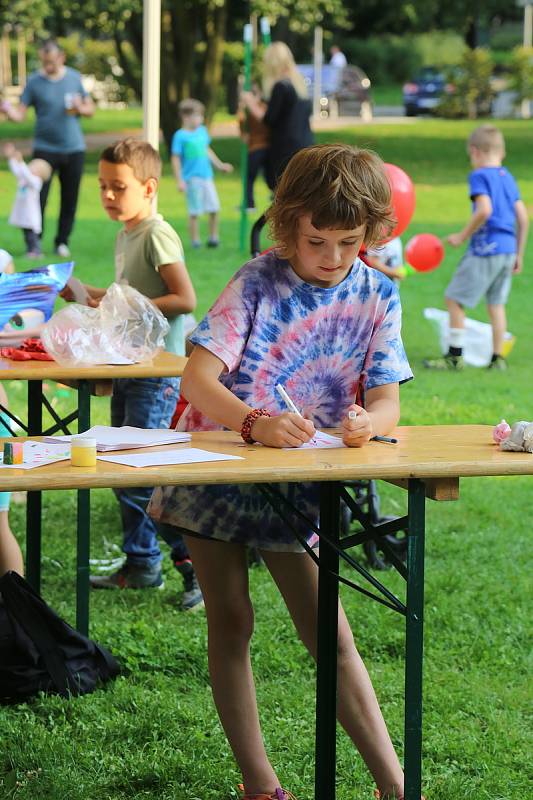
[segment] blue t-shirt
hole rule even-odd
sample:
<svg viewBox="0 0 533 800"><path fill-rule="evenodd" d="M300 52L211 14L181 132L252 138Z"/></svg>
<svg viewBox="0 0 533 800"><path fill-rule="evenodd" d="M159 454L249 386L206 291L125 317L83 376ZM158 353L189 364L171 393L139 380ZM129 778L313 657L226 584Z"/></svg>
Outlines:
<svg viewBox="0 0 533 800"><path fill-rule="evenodd" d="M72 153L86 150L78 115L67 114L68 95L78 94L85 98L87 94L82 84L80 73L73 69L66 67L64 76L58 80L51 79L38 72L33 73L29 78L21 97L21 102L26 106L34 106L36 115L36 124L34 136L34 148L60 153Z"/></svg>
<svg viewBox="0 0 533 800"><path fill-rule="evenodd" d="M517 248L516 237L516 217L515 204L520 198L519 189L512 175L503 166L483 167L472 172L469 177L469 190L472 201L479 195L488 195L492 205L492 213L488 220L472 235L469 248L470 252L478 256L484 256L515 253Z"/></svg>
<svg viewBox="0 0 533 800"><path fill-rule="evenodd" d="M205 125L201 125L194 130L179 129L173 136L171 147L171 154L180 157L183 180L187 181L193 178L213 178L213 171L208 154L208 148L211 140Z"/></svg>

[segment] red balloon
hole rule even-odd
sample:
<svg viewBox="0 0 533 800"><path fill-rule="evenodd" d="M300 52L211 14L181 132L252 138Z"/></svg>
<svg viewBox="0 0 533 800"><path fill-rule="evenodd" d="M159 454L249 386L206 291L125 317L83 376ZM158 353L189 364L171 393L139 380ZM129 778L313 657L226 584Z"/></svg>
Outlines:
<svg viewBox="0 0 533 800"><path fill-rule="evenodd" d="M444 254L444 248L440 239L436 236L432 234L418 234L410 239L405 248L405 257L408 263L418 272L428 272L437 268L443 260Z"/></svg>
<svg viewBox="0 0 533 800"><path fill-rule="evenodd" d="M413 215L415 208L415 192L413 184L409 176L399 167L389 163L384 164L391 185L392 193L392 205L397 221L396 226L386 241L399 236L407 227Z"/></svg>

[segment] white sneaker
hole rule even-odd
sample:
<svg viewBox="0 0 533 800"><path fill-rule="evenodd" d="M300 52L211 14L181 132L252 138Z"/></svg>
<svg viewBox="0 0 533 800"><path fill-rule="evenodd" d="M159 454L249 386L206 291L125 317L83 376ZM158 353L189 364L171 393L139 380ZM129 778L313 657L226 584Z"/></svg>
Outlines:
<svg viewBox="0 0 533 800"><path fill-rule="evenodd" d="M71 254L69 247L66 244L62 243L57 246L55 251L57 255L58 255L63 258L70 258Z"/></svg>

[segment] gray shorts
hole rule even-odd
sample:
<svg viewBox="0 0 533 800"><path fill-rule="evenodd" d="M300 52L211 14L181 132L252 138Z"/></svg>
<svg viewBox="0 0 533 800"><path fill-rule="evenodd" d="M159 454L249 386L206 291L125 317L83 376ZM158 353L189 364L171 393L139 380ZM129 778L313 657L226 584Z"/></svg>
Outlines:
<svg viewBox="0 0 533 800"><path fill-rule="evenodd" d="M197 216L206 213L215 213L219 211L220 207L219 199L213 179L207 178L193 177L186 181L186 193L188 212L190 216Z"/></svg>
<svg viewBox="0 0 533 800"><path fill-rule="evenodd" d="M445 297L454 300L462 306L472 308L476 306L484 295L488 305L505 305L509 295L511 286L512 272L516 259L516 254L497 254L490 256L477 256L467 252L461 260L445 292Z"/></svg>

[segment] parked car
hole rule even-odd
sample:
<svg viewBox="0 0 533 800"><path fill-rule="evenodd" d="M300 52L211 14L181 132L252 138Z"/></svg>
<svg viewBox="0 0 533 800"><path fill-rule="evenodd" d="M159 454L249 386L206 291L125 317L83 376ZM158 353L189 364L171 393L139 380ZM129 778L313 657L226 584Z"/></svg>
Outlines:
<svg viewBox="0 0 533 800"><path fill-rule="evenodd" d="M372 119L372 104L370 92L371 82L367 75L359 68L353 65L348 65L342 68L329 65L324 65L321 70L320 91L320 116L324 118L342 116L360 116L364 119ZM314 87L314 64L309 64L297 65L308 87L310 99L313 99Z"/></svg>
<svg viewBox="0 0 533 800"><path fill-rule="evenodd" d="M415 116L419 114L431 112L436 108L443 97L447 94L453 93L454 89L453 84L449 83L444 73L436 67L430 66L423 68L413 79L403 85L403 101L406 116Z"/></svg>

